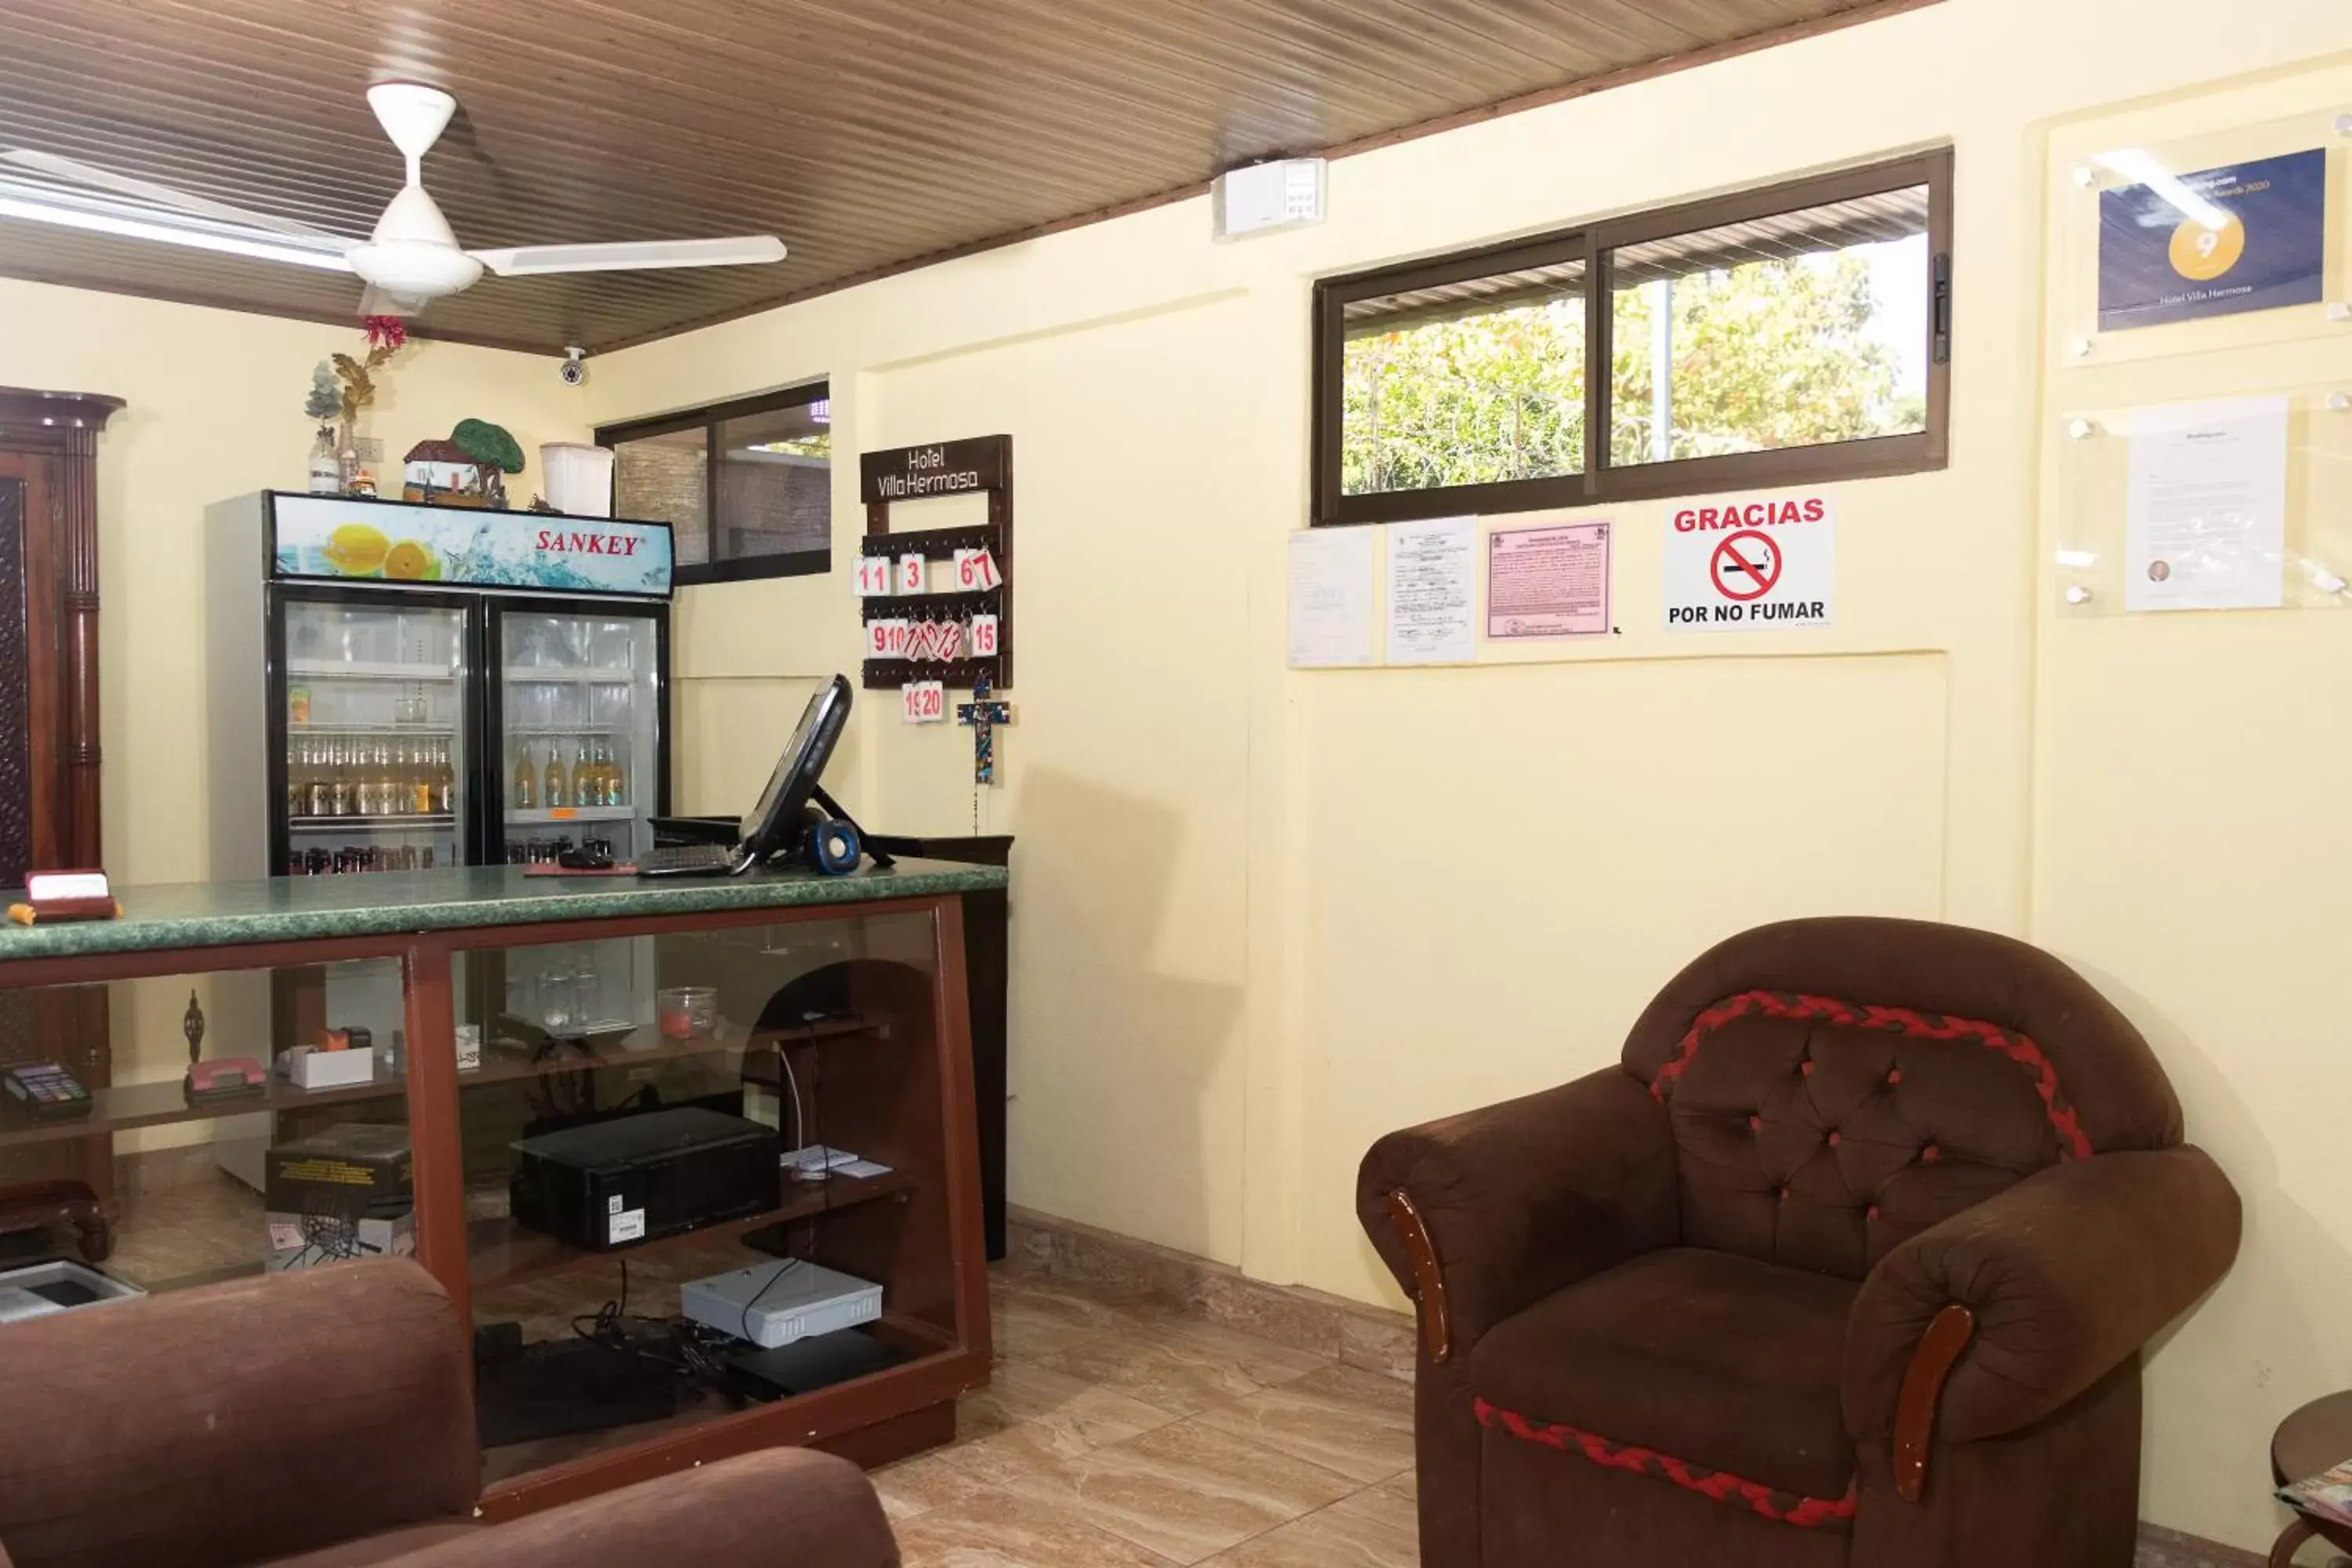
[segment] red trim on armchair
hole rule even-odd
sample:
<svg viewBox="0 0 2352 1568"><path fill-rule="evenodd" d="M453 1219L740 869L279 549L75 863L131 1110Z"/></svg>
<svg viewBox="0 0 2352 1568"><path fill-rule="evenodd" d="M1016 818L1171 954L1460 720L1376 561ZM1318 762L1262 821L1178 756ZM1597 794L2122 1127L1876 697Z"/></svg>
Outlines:
<svg viewBox="0 0 2352 1568"><path fill-rule="evenodd" d="M1973 1042L2001 1053L2029 1071L2056 1135L2061 1158L2088 1158L2094 1152L2075 1112L2061 1092L2054 1067L2035 1042L2022 1034L1983 1021L1884 1005L1851 1003L1833 998L1755 990L1731 996L1701 1012L1673 1058L1663 1067L1649 1088L1654 1098L1664 1104L1670 1084L1685 1071L1706 1037L1750 1012L1785 1019L1826 1021L1846 1026L1897 1033L1916 1038Z"/></svg>
<svg viewBox="0 0 2352 1568"><path fill-rule="evenodd" d="M1595 1464L1664 1479L1719 1502L1746 1507L1763 1518L1801 1528L1815 1528L1853 1520L1857 1508L1857 1491L1853 1482L1837 1500L1811 1498L1769 1488L1724 1471L1711 1470L1644 1447L1622 1444L1559 1423L1538 1423L1476 1396L1473 1405L1478 1421L1491 1430L1500 1430L1516 1438L1568 1452L1578 1452Z"/></svg>

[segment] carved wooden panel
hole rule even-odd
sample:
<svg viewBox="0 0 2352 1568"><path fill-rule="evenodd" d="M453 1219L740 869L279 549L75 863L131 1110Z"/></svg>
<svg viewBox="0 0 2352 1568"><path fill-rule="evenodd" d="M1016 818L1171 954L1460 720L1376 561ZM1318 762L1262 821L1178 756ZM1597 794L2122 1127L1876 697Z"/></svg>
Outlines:
<svg viewBox="0 0 2352 1568"><path fill-rule="evenodd" d="M0 476L0 888L20 885L33 858L31 769L33 763L28 709L30 677L27 639L25 559L25 485L18 479Z"/></svg>
<svg viewBox="0 0 2352 1568"><path fill-rule="evenodd" d="M26 869L100 866L96 442L120 399L0 387L0 888L20 884ZM112 1080L106 986L0 990L0 1062L57 1060L94 1089ZM110 1141L97 1137L0 1150L0 1184L64 1177L80 1181L104 1202L113 1194Z"/></svg>

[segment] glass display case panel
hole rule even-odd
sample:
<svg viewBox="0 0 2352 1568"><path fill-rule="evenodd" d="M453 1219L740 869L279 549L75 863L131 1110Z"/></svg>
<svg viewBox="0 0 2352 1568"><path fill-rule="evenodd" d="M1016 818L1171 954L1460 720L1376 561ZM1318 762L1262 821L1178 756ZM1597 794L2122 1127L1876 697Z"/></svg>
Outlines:
<svg viewBox="0 0 2352 1568"><path fill-rule="evenodd" d="M843 1377L950 1350L956 1340L953 1251L941 1127L932 918L918 911L583 942L504 947L465 953L458 979L460 1130L475 1329L485 1348L477 1405L492 1481L807 1391L760 1358L790 1337Z"/></svg>
<svg viewBox="0 0 2352 1568"><path fill-rule="evenodd" d="M108 1300L416 1250L406 1058L396 963L387 961L0 991L0 1336L14 1322L94 1307ZM291 1054L272 1047L291 1040L310 1048Z"/></svg>

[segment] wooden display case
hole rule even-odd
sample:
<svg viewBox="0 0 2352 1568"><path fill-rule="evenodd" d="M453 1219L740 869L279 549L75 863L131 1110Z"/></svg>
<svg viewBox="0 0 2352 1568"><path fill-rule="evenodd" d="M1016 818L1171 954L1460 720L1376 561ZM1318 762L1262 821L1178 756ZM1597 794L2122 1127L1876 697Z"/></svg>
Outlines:
<svg viewBox="0 0 2352 1568"><path fill-rule="evenodd" d="M370 1083L305 1091L277 1079L260 1097L191 1103L178 1078L186 1054L131 1049L75 1121L0 1118L0 1148L78 1148L118 1172L118 1196L102 1204L116 1274L152 1292L264 1270L264 1196L209 1157L231 1128L263 1128L275 1146L341 1121L389 1122L407 1129L416 1258L448 1290L481 1346L567 1343L620 1326L644 1344L677 1335L678 1286L766 1258L799 1257L883 1287L881 1320L859 1331L901 1358L883 1370L764 1404L682 1365L676 1407L664 1415L486 1446L484 1518L509 1517L763 1446L815 1445L874 1464L950 1439L956 1395L986 1381L990 1354L961 897L1003 885L1001 869L903 864L838 879L781 872L691 886L536 879L503 868L122 891L122 921L0 931L0 989L90 994L171 975L170 990L243 984L300 996L309 1015L334 966L397 961L401 1071L383 1062ZM777 1118L780 1146L820 1141L869 1163L819 1183L782 1176L774 1205L616 1250L590 1250L522 1225L508 1197L520 1135L685 1103ZM664 1031L662 1016L591 1019L593 1033L532 1026L541 968L625 940L667 987L709 986L717 1017L694 1032ZM88 1255L81 1208L53 1205L49 1226L0 1237L0 1254ZM460 1073L454 1037L461 1022L483 1030L481 1065ZM216 1035L206 1054L267 1056L265 1044ZM723 1333L700 1334L702 1359L737 1346Z"/></svg>

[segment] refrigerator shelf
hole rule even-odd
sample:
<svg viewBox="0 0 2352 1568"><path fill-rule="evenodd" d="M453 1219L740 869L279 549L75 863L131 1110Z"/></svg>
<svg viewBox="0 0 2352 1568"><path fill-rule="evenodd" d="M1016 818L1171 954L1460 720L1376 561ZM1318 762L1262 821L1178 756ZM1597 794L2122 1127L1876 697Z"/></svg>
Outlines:
<svg viewBox="0 0 2352 1568"><path fill-rule="evenodd" d="M457 727L447 724L359 723L344 724L324 723L296 724L289 722L286 728L289 737L356 734L433 738L451 736L457 733Z"/></svg>
<svg viewBox="0 0 2352 1568"><path fill-rule="evenodd" d="M509 666L503 669L504 679L511 684L572 684L579 683L630 686L636 683L639 678L635 670L581 668Z"/></svg>
<svg viewBox="0 0 2352 1568"><path fill-rule="evenodd" d="M448 682L459 679L459 672L446 665L330 659L289 658L286 667L289 677L307 679L335 679L364 680L433 681Z"/></svg>
<svg viewBox="0 0 2352 1568"><path fill-rule="evenodd" d="M294 816L287 819L289 832L342 832L398 829L450 828L457 825L453 814L417 814L414 815L379 816Z"/></svg>
<svg viewBox="0 0 2352 1568"><path fill-rule="evenodd" d="M632 819L639 814L639 808L634 805L619 805L547 808L507 808L504 818L510 824L535 826L580 822L621 821Z"/></svg>

